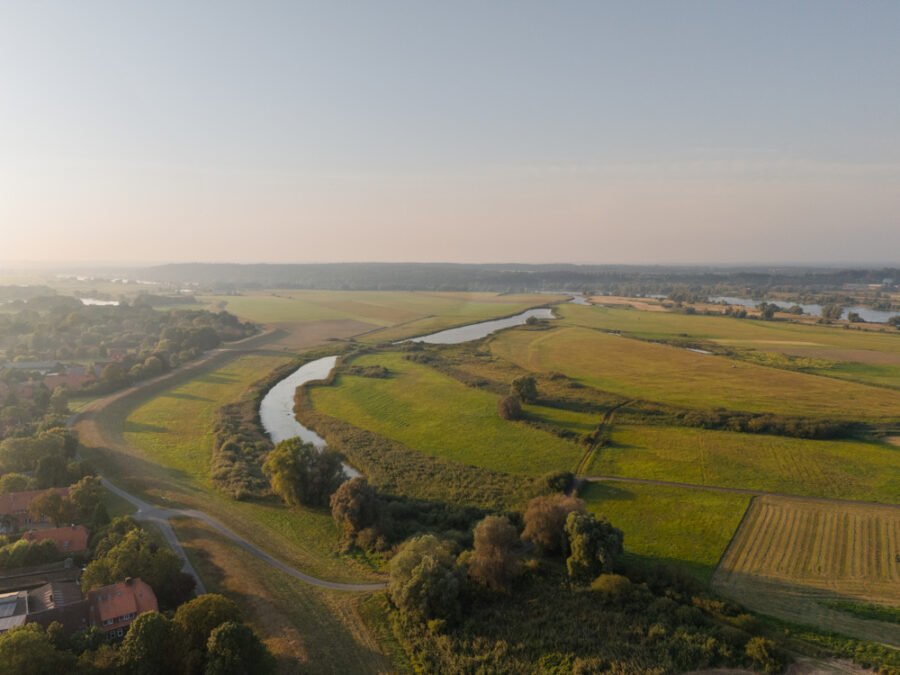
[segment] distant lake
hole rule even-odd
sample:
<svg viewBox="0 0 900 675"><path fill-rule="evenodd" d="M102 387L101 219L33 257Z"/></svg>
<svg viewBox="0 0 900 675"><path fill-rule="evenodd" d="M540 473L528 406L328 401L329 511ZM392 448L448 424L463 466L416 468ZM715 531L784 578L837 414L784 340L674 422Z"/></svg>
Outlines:
<svg viewBox="0 0 900 675"><path fill-rule="evenodd" d="M117 306L120 304L119 301L111 300L105 300L94 298L80 298L81 302L85 305L94 306Z"/></svg>
<svg viewBox="0 0 900 675"><path fill-rule="evenodd" d="M822 316L823 305L817 304L808 304L796 303L774 300L759 300L729 296L713 296L708 299L712 302L725 302L729 304L750 308L755 308L762 302L774 304L783 309L788 309L798 304L803 310L804 314L812 316ZM841 318L845 320L850 312L855 312L865 321L871 323L886 323L889 318L898 314L897 312L888 312L864 307L852 306L844 308Z"/></svg>

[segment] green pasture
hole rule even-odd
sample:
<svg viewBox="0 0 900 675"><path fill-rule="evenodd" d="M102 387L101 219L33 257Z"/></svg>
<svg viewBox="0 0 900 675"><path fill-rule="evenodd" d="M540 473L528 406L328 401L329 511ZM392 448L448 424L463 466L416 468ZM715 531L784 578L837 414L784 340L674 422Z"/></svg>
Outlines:
<svg viewBox="0 0 900 675"><path fill-rule="evenodd" d="M323 509L286 508L274 501L235 502L219 494L212 485L208 474L213 442L211 426L218 408L239 398L249 385L285 361L284 357L251 354L241 357L211 371L204 372L151 398L130 412L122 427L124 440L119 458L125 469L154 486L154 496L143 495L153 502L176 503L206 511L228 523L233 529L268 551L313 573L335 580L359 579L367 573L335 555L337 532L329 512ZM110 419L107 423L115 427L117 420Z"/></svg>
<svg viewBox="0 0 900 675"><path fill-rule="evenodd" d="M890 503L900 503L900 448L885 444L843 440L820 441L768 435L678 427L623 425L613 424L610 445L599 449L587 471L589 475L617 476L652 479L701 485L741 488L801 495Z"/></svg>
<svg viewBox="0 0 900 675"><path fill-rule="evenodd" d="M631 335L646 339L691 338L716 341L757 349L769 349L791 345L799 347L868 350L879 352L900 353L900 334L894 331L851 330L833 326L804 324L787 321L768 321L749 319L739 319L722 316L690 315L673 312L652 312L629 309L595 306L589 307L567 304L559 307L559 313L566 323Z"/></svg>
<svg viewBox="0 0 900 675"><path fill-rule="evenodd" d="M749 496L685 488L612 482L584 483L578 495L587 502L588 511L608 518L612 524L625 531L624 544L627 555L657 563L675 564L704 582L708 582L749 504Z"/></svg>
<svg viewBox="0 0 900 675"><path fill-rule="evenodd" d="M536 305L557 300L563 297L537 294L503 295L495 293L455 293L380 291L269 290L250 292L236 296L202 296L200 300L215 308L223 305L226 310L245 319L267 324L325 320L354 320L371 324L377 328L422 321L422 326L436 326L435 331L454 325L484 320L519 312Z"/></svg>
<svg viewBox="0 0 900 675"><path fill-rule="evenodd" d="M900 418L900 392L829 378L772 368L718 356L694 353L685 349L633 339L575 326L561 326L551 330L538 332L518 330L505 331L491 339L492 353L527 369L539 372L560 372L586 385L621 395L693 408L726 408L752 412L873 421L892 421Z"/></svg>
<svg viewBox="0 0 900 675"><path fill-rule="evenodd" d="M402 443L426 454L493 470L536 475L547 472L573 469L583 453L583 447L520 423L504 421L497 414L497 395L468 387L426 366L407 361L398 353L367 354L351 361L358 366L381 365L389 369L390 377L381 379L342 375L331 386L315 386L310 389L311 402L318 411Z"/></svg>

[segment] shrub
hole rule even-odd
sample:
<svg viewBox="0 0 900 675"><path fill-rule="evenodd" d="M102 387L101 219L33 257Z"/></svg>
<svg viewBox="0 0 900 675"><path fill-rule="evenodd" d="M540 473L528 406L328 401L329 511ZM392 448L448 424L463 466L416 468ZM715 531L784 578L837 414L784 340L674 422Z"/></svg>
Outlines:
<svg viewBox="0 0 900 675"><path fill-rule="evenodd" d="M621 600L631 593L631 583L628 578L617 574L602 574L591 582L590 589L593 591L599 592L612 599Z"/></svg>
<svg viewBox="0 0 900 675"><path fill-rule="evenodd" d="M488 516L474 528L474 550L469 558L468 569L469 576L481 583L496 589L505 588L519 572L519 561L513 549L518 542L518 535L515 528L505 516Z"/></svg>
<svg viewBox="0 0 900 675"><path fill-rule="evenodd" d="M522 415L522 411L519 399L514 396L505 396L498 400L498 414L502 419L512 421L521 419Z"/></svg>
<svg viewBox="0 0 900 675"><path fill-rule="evenodd" d="M525 528L522 534L522 539L533 542L545 555L560 552L564 549L566 541L564 528L568 515L572 512L578 512L583 513L585 509L584 502L578 498L561 495L557 495L550 497L537 497L530 500L523 518L525 524Z"/></svg>
<svg viewBox="0 0 900 675"><path fill-rule="evenodd" d="M447 542L443 542L432 535L424 535L409 540L391 562L389 591L391 599L401 612L420 621L425 621L436 618L451 618L456 616L459 610L459 593L462 586L462 574Z"/></svg>

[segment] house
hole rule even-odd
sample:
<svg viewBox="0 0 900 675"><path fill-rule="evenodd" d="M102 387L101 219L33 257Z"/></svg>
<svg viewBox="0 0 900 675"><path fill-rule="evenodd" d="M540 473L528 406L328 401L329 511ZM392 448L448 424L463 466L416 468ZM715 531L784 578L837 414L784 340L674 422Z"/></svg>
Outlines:
<svg viewBox="0 0 900 675"><path fill-rule="evenodd" d="M43 382L46 387L52 391L59 386L71 390L76 390L81 388L85 385L97 381L93 375L67 373L69 374L54 374L48 375L44 378Z"/></svg>
<svg viewBox="0 0 900 675"><path fill-rule="evenodd" d="M0 534L7 533L35 523L29 513L29 506L34 499L50 491L58 492L64 498L69 498L69 487L64 488L51 488L43 490L35 490L19 492L12 492L0 495Z"/></svg>
<svg viewBox="0 0 900 675"><path fill-rule="evenodd" d="M0 633L22 625L25 623L27 611L27 591L15 591L8 593L0 594Z"/></svg>
<svg viewBox="0 0 900 675"><path fill-rule="evenodd" d="M138 578L127 578L126 581L92 590L88 594L89 616L89 625L96 626L107 633L108 639L112 641L123 637L130 625L139 614L151 611L158 611L158 604L154 593L150 586Z"/></svg>
<svg viewBox="0 0 900 675"><path fill-rule="evenodd" d="M31 530L25 533L22 538L28 541L38 542L48 540L52 541L60 552L67 553L77 553L86 551L88 547L89 532L83 525L77 525L39 530Z"/></svg>
<svg viewBox="0 0 900 675"><path fill-rule="evenodd" d="M39 623L46 629L52 622L60 622L66 635L71 635L88 627L88 600L83 596L79 583L69 581L67 582L50 582L27 592L26 623Z"/></svg>

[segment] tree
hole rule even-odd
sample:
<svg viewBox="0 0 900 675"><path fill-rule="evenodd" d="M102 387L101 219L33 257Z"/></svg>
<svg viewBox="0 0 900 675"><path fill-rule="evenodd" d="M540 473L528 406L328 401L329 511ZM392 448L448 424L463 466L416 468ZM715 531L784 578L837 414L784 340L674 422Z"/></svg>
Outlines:
<svg viewBox="0 0 900 675"><path fill-rule="evenodd" d="M523 540L532 541L545 555L563 551L566 545L565 526L567 516L572 512L584 513L585 507L584 503L581 499L560 495L536 497L530 500L523 518L525 526L522 536Z"/></svg>
<svg viewBox="0 0 900 675"><path fill-rule="evenodd" d="M377 493L367 482L364 477L355 477L349 481L343 482L331 496L330 502L333 519L340 530L350 536L354 535L361 530L371 526L375 523L378 517L379 505Z"/></svg>
<svg viewBox="0 0 900 675"><path fill-rule="evenodd" d="M498 400L498 413L501 419L513 421L521 418L522 414L522 409L518 398L514 396L505 396Z"/></svg>
<svg viewBox="0 0 900 675"><path fill-rule="evenodd" d="M14 628L0 635L0 663L3 667L3 672L18 675L44 675L48 673L65 673L74 670L75 659L72 654L58 650L39 624L29 623L22 626Z"/></svg>
<svg viewBox="0 0 900 675"><path fill-rule="evenodd" d="M863 323L866 321L858 313L854 312L849 312L847 318L850 323Z"/></svg>
<svg viewBox="0 0 900 675"><path fill-rule="evenodd" d="M57 455L49 455L41 458L38 462L35 474L36 481L39 489L44 489L52 487L63 487L68 485L70 477L68 470L68 463L64 457Z"/></svg>
<svg viewBox="0 0 900 675"><path fill-rule="evenodd" d="M516 576L519 570L519 561L513 550L519 541L516 529L505 516L488 516L477 524L474 530L474 549L469 559L469 575L476 580L492 588L498 589L507 587L508 583Z"/></svg>
<svg viewBox="0 0 900 675"><path fill-rule="evenodd" d="M121 364L113 362L106 365L103 369L101 375L101 381L109 388L117 388L123 386L127 383L127 374L124 367Z"/></svg>
<svg viewBox="0 0 900 675"><path fill-rule="evenodd" d="M522 376L513 380L511 386L511 393L525 403L536 401L538 397L538 393L535 378L532 376Z"/></svg>
<svg viewBox="0 0 900 675"><path fill-rule="evenodd" d="M181 626L189 650L195 650L205 653L211 633L222 624L229 621L241 621L241 614L235 602L219 594L208 593L199 596L178 607L173 620Z"/></svg>
<svg viewBox="0 0 900 675"><path fill-rule="evenodd" d="M86 476L70 487L69 496L70 500L74 503L78 510L80 519L86 521L92 518L98 507L102 506L103 498L103 490L100 478L96 476Z"/></svg>
<svg viewBox="0 0 900 675"><path fill-rule="evenodd" d="M205 675L268 675L275 671L275 659L250 627L245 624L234 621L228 621L218 626L210 635L207 645L208 659Z"/></svg>
<svg viewBox="0 0 900 675"><path fill-rule="evenodd" d="M0 494L5 494L11 492L19 492L33 489L34 485L34 481L25 475L18 473L8 473L0 477Z"/></svg>
<svg viewBox="0 0 900 675"><path fill-rule="evenodd" d="M180 625L173 622L158 612L145 612L137 617L131 625L119 649L120 665L131 675L162 675L178 671L183 658L183 638L180 633Z"/></svg>
<svg viewBox="0 0 900 675"><path fill-rule="evenodd" d="M29 505L29 513L36 521L46 517L58 527L73 522L77 515L77 508L70 500L63 498L59 492L52 490L34 498Z"/></svg>
<svg viewBox="0 0 900 675"><path fill-rule="evenodd" d="M570 554L566 561L569 576L577 583L586 584L599 575L612 572L616 557L622 552L624 535L622 531L614 527L605 519L598 520L594 515L577 512L571 512L566 519L565 530L569 540Z"/></svg>
<svg viewBox="0 0 900 675"><path fill-rule="evenodd" d="M843 312L843 307L836 304L829 304L822 307L822 318L828 321L833 320L839 320Z"/></svg>
<svg viewBox="0 0 900 675"><path fill-rule="evenodd" d="M327 449L320 451L310 443L304 443L298 437L279 442L268 456L263 466L263 470L269 478L273 491L288 505L328 506L330 496L338 487L345 478L339 454Z"/></svg>
<svg viewBox="0 0 900 675"><path fill-rule="evenodd" d="M49 404L50 411L59 415L65 415L68 411L68 394L65 388L61 387L56 387L50 397Z"/></svg>
<svg viewBox="0 0 900 675"><path fill-rule="evenodd" d="M433 535L424 535L410 539L391 561L389 591L392 601L404 613L419 620L454 617L459 611L459 593L462 586L462 573L457 565L449 542L443 542Z"/></svg>
<svg viewBox="0 0 900 675"><path fill-rule="evenodd" d="M757 307L760 311L761 317L765 320L770 320L774 318L775 314L780 308L776 304L772 303L762 302Z"/></svg>
<svg viewBox="0 0 900 675"><path fill-rule="evenodd" d="M889 325L900 329L900 315L896 315L888 318L887 323Z"/></svg>

